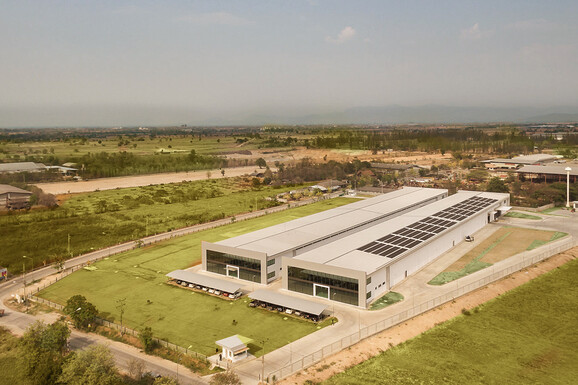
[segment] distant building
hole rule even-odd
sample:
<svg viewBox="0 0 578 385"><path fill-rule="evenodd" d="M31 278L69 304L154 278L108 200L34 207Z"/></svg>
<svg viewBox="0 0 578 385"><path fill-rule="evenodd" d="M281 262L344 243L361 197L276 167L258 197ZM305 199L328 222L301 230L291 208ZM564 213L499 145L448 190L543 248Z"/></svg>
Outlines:
<svg viewBox="0 0 578 385"><path fill-rule="evenodd" d="M552 164L540 166L541 165L535 166L534 165L528 166L523 166L515 172L529 180L539 182L565 182L567 178L567 174L566 167L570 167L572 169L569 173L571 183L575 183L578 178L578 163L567 163L563 164Z"/></svg>
<svg viewBox="0 0 578 385"><path fill-rule="evenodd" d="M16 162L12 163L0 163L0 173L9 173L30 172L41 172L46 170L46 166L42 163L28 162Z"/></svg>
<svg viewBox="0 0 578 385"><path fill-rule="evenodd" d="M32 192L8 185L0 185L0 208L15 209L20 209L28 207L30 199Z"/></svg>
<svg viewBox="0 0 578 385"><path fill-rule="evenodd" d="M533 154L531 155L526 155L515 157L510 159L502 158L498 158L482 161L486 168L490 170L503 169L517 169L522 166L527 165L541 165L551 163L560 159L558 156L547 154Z"/></svg>

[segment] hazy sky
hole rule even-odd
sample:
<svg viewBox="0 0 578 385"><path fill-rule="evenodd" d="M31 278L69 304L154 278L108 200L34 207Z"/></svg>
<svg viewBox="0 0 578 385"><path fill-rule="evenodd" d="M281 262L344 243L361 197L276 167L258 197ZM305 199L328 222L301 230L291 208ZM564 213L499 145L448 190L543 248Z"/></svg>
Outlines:
<svg viewBox="0 0 578 385"><path fill-rule="evenodd" d="M0 126L15 125L14 121L42 124L34 115L43 110L47 125L56 121L81 123L82 117L93 119L90 109L108 107L135 117L144 110L155 111L187 110L194 114L223 114L268 112L282 114L322 111L360 106L440 104L458 106L490 106L494 107L578 105L578 1L346 1L176 1L0 0ZM47 119L48 111L69 111L72 118Z"/></svg>

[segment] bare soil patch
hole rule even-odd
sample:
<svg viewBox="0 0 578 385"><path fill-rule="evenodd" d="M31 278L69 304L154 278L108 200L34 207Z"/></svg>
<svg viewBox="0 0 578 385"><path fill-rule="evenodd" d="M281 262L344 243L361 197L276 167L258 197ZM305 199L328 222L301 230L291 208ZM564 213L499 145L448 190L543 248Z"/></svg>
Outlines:
<svg viewBox="0 0 578 385"><path fill-rule="evenodd" d="M465 295L451 302L424 313L405 322L366 339L347 349L327 358L303 371L297 373L280 382L280 384L302 384L309 380L314 383L323 381L336 374L341 372L350 367L358 364L394 346L419 335L435 326L461 314L462 308L470 309L490 300L570 261L575 258L578 253L578 246L565 252L555 255L544 261L506 277L496 282Z"/></svg>

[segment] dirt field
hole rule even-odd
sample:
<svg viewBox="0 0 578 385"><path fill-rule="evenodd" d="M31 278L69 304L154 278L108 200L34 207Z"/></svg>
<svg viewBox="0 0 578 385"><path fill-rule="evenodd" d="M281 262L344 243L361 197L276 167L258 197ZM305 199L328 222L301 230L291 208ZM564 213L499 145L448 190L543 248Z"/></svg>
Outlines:
<svg viewBox="0 0 578 385"><path fill-rule="evenodd" d="M403 152L379 153L374 155L369 151L324 150L299 148L291 151L280 151L262 150L252 151L252 155L233 154L228 157L239 159L255 159L263 157L271 167L276 160L287 165L305 158L310 158L315 161L332 160L341 162L350 161L356 158L363 161L380 160L387 162L410 162L425 166L447 162L451 157L447 155L412 152L408 153ZM56 195L77 193L111 189L133 187L207 179L210 172L210 178L222 178L220 170L206 170L204 171L197 171L173 173L167 173L96 179L92 180L75 182L73 181L37 184L44 192ZM247 167L230 168L226 169L225 177L231 177L249 174L257 170L258 166L245 166Z"/></svg>
<svg viewBox="0 0 578 385"><path fill-rule="evenodd" d="M486 251L480 261L493 264L514 255L524 251L536 240L548 242L554 234L554 231L548 231L509 227L505 227L500 229L491 236L483 241L477 246L443 271L448 272L455 272L463 269L466 265Z"/></svg>
<svg viewBox="0 0 578 385"><path fill-rule="evenodd" d="M540 275L554 269L575 258L578 251L578 247L554 256L540 263L459 298L452 303L448 303L405 322L399 325L366 339L350 348L327 358L319 363L280 382L280 384L302 384L306 381L319 382L327 379L333 375L343 371L349 367L360 363L386 350L390 347L410 339L435 326L460 314L463 308L469 309L479 305L523 284Z"/></svg>

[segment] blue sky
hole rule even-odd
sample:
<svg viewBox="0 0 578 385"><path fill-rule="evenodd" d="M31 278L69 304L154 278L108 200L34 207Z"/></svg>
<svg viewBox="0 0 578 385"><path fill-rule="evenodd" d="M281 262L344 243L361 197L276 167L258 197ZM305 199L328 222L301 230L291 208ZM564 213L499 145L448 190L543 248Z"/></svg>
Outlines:
<svg viewBox="0 0 578 385"><path fill-rule="evenodd" d="M0 0L0 111L8 111L4 124L37 109L67 109L79 125L86 108L109 106L126 109L128 116L146 108L186 110L199 115L245 113L313 113L360 106L415 105L434 104L460 106L514 107L521 106L578 106L578 25L574 20L578 12L578 1L184 1L16 1Z"/></svg>

